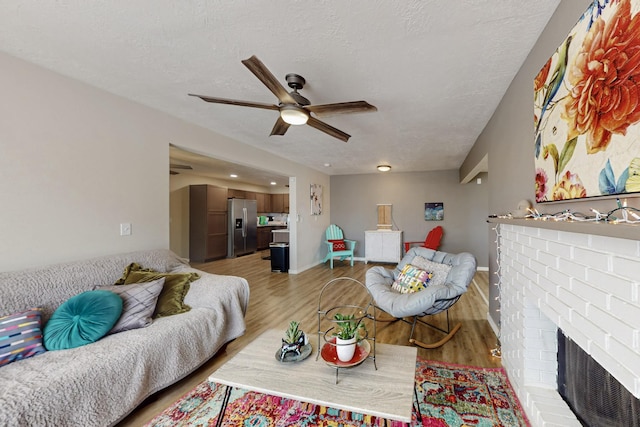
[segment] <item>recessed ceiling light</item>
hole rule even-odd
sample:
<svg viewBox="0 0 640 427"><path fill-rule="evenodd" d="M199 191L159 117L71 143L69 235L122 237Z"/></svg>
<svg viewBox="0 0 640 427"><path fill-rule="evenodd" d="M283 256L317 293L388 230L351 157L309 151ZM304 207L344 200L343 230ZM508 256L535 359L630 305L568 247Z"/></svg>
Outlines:
<svg viewBox="0 0 640 427"><path fill-rule="evenodd" d="M278 184L274 181L270 182L271 185L275 185Z"/></svg>
<svg viewBox="0 0 640 427"><path fill-rule="evenodd" d="M230 177L232 178L236 178L239 176L236 174L230 174Z"/></svg>
<svg viewBox="0 0 640 427"><path fill-rule="evenodd" d="M331 167L331 164L329 163L324 163L324 166L327 167Z"/></svg>
<svg viewBox="0 0 640 427"><path fill-rule="evenodd" d="M377 169L382 172L386 172L392 169L390 165L382 164L384 165L379 165L378 164Z"/></svg>

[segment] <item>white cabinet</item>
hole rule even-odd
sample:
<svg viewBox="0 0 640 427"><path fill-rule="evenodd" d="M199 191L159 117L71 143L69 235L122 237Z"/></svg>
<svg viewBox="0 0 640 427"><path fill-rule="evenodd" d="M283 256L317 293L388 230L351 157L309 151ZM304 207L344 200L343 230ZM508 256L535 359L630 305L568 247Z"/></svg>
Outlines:
<svg viewBox="0 0 640 427"><path fill-rule="evenodd" d="M402 231L386 230L377 230L373 231L365 231L365 264L369 261L373 261L395 263L399 263L402 255Z"/></svg>

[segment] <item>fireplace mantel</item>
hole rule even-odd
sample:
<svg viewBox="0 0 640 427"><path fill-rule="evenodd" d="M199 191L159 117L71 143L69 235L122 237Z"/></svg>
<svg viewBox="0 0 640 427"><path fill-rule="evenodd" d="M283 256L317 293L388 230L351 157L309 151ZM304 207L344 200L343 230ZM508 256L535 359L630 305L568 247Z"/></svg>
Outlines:
<svg viewBox="0 0 640 427"><path fill-rule="evenodd" d="M640 240L640 224L618 223L618 224L602 222L568 221L543 220L530 218L522 219L498 218L488 218L489 223L516 225L528 227L534 227L569 232L627 239L636 240Z"/></svg>
<svg viewBox="0 0 640 427"><path fill-rule="evenodd" d="M536 426L551 425L580 426L557 392L557 332L558 328L603 367L635 397L640 399L640 282L637 275L640 270L640 225L499 218L490 218L489 222L497 224L498 242L500 308L500 339L502 346L503 364L532 424Z"/></svg>

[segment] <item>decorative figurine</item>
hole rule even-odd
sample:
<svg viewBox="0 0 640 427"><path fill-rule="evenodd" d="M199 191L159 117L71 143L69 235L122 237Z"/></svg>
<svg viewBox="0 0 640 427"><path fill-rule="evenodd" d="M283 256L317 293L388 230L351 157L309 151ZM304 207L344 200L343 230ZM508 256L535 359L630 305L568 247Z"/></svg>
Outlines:
<svg viewBox="0 0 640 427"><path fill-rule="evenodd" d="M295 357L302 357L302 348L307 342L306 336L303 331L299 329L299 322L295 321L291 321L288 329L286 332L286 337L282 339L282 345L280 355L280 361L285 361L285 357L290 353L294 353Z"/></svg>

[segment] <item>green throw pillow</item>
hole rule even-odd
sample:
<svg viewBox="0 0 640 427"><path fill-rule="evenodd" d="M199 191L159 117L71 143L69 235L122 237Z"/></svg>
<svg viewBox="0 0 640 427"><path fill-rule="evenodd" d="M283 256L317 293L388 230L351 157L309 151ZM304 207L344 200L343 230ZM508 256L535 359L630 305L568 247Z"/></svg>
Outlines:
<svg viewBox="0 0 640 427"><path fill-rule="evenodd" d="M116 282L116 285L150 282L161 278L165 279L163 288L159 296L153 316L153 318L163 317L183 313L188 311L192 308L184 303L184 299L190 287L190 283L196 280L200 277L197 273L163 273L147 269L142 269L140 265L134 263L126 267L123 278Z"/></svg>
<svg viewBox="0 0 640 427"><path fill-rule="evenodd" d="M58 350L75 348L97 341L108 333L118 320L122 312L123 301L120 296L112 292L104 290L87 291L70 298L57 308L45 326L43 335L45 348L49 350Z"/></svg>

